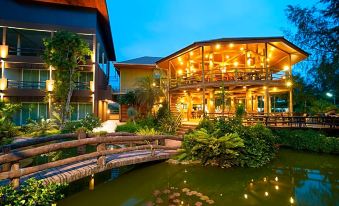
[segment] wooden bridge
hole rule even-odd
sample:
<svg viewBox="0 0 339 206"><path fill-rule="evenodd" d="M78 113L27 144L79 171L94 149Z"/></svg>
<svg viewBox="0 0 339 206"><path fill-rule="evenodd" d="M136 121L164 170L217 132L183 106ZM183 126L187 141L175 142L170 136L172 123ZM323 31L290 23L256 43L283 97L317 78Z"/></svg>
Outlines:
<svg viewBox="0 0 339 206"><path fill-rule="evenodd" d="M103 136L98 136L88 135L84 132L76 134L64 134L34 139L3 146L0 158L0 164L2 164L2 169L0 175L0 184L7 184L11 183L14 188L18 187L20 183L31 177L38 179L43 179L46 183L53 182L62 183L66 182L69 183L95 174L109 169L146 162L169 159L174 154L179 147L177 146L166 146L165 142L172 141L181 141L182 137L167 135L145 136L140 136L128 133L110 133ZM43 154L47 154L51 152L59 151L71 148L77 148L78 155L59 160L38 165L21 168L19 162L25 159L33 158ZM96 147L95 151L86 154L86 145L91 145ZM118 144L121 148L115 148Z"/></svg>

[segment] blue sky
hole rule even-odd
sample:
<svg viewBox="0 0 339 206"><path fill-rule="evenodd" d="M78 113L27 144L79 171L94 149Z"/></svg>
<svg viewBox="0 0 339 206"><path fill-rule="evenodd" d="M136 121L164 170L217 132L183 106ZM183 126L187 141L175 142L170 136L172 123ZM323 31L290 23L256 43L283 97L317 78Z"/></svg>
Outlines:
<svg viewBox="0 0 339 206"><path fill-rule="evenodd" d="M276 36L283 36L282 28L286 28L290 27L284 13L286 6L290 4L294 5L311 6L319 0L213 0L111 0L107 0L113 36L117 57L117 61L121 61L142 56L166 56L182 48L195 41L226 37Z"/></svg>

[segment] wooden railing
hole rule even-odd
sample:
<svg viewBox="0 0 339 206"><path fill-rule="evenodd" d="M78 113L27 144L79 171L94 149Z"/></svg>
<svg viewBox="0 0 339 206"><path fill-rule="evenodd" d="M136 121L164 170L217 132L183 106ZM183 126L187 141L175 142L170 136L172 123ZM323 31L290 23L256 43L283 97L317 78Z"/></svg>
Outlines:
<svg viewBox="0 0 339 206"><path fill-rule="evenodd" d="M20 177L44 170L60 166L90 159L97 158L97 167L101 168L105 168L106 160L106 156L114 154L140 150L152 150L151 155L154 155L154 149L171 150L175 150L179 147L168 147L164 145L160 145L159 142L165 142L166 139L177 140L183 140L179 137L170 135L140 136L129 133L110 133L103 136L98 136L88 135L85 133L79 133L77 134L67 134L57 135L29 140L22 142L6 145L1 147L0 163L2 166L2 170L0 174L0 180L10 179L14 188L19 187ZM25 159L35 157L39 155L61 150L70 148L77 148L78 156L71 157L35 166L20 168L19 161ZM96 145L96 151L90 153L86 153L86 145ZM124 145L127 147L117 149L107 148L108 145L117 145L115 144ZM75 140L71 139L78 138Z"/></svg>
<svg viewBox="0 0 339 206"><path fill-rule="evenodd" d="M260 115L256 113L249 113L243 117L243 123L246 125L251 125L261 123L269 127L291 127L308 128L306 127L313 128L339 128L339 117L335 116L291 116L275 114L264 114ZM233 113L224 113L224 116L220 113L207 113L206 116L211 119L222 118L231 118L236 115Z"/></svg>

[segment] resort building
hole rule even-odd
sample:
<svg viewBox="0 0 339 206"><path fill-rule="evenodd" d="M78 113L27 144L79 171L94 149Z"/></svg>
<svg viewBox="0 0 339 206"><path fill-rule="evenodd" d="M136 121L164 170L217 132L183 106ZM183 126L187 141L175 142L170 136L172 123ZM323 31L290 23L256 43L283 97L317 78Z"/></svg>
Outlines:
<svg viewBox="0 0 339 206"><path fill-rule="evenodd" d="M26 123L27 119L31 119L35 120L43 118L49 118L51 103L48 99L49 93L52 89L52 85L54 73L54 68L46 66L41 57L42 52L44 48L43 43L43 39L52 37L56 31L65 30L74 32L79 34L87 41L92 52L92 57L89 57L86 64L80 67L81 73L78 79L77 85L72 97L71 102L73 110L70 118L74 120L82 118L88 113L93 113L103 120L107 119L107 104L112 98L112 93L111 88L108 83L110 74L114 69L111 61L115 61L115 53L107 8L105 0L92 0L80 1L58 0L1 0L0 4L2 9L0 15L1 65L0 96L2 100L9 102L22 104L22 108L15 118L15 122L20 125Z"/></svg>
<svg viewBox="0 0 339 206"><path fill-rule="evenodd" d="M154 62L142 63L144 62L132 63L136 60L131 60L131 64L126 61L114 65L121 70L121 93L123 93L128 89L132 89L133 81L128 75L124 76L124 72L141 76L148 76L153 71L162 70L168 83L167 88L167 98L170 105L170 109L172 113L181 113L183 120L189 121L202 118L203 114L213 117L221 115L233 115L236 110L237 105L243 104L247 114L257 114L268 115L279 111L281 115L288 115L293 113L292 83L292 66L306 58L308 54L298 47L282 37L261 37L257 38L227 38L196 42L168 56ZM276 101L276 97L283 100L286 106L277 108L278 101Z"/></svg>

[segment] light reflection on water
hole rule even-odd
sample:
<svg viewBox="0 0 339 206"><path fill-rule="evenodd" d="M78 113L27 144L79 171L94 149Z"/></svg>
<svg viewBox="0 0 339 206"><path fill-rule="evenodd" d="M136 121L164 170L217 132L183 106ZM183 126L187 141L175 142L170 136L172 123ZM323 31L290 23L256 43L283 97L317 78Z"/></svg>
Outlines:
<svg viewBox="0 0 339 206"><path fill-rule="evenodd" d="M260 168L238 168L224 169L212 167L173 165L162 163L140 168L127 173L109 182L96 186L94 191L85 190L70 196L58 204L62 206L79 205L87 206L108 205L120 205L124 206L145 205L247 205L315 205L319 206L326 205L339 205L339 156L323 155L286 150L282 150L275 161L267 166Z"/></svg>

